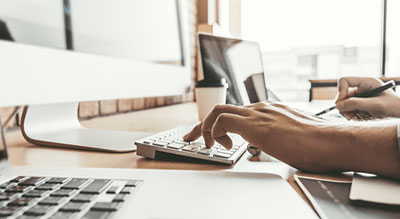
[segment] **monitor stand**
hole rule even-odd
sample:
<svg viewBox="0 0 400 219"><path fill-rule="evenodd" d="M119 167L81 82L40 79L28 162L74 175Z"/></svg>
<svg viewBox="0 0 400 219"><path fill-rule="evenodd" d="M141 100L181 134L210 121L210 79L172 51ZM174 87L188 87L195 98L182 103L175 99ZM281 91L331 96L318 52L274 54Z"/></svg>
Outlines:
<svg viewBox="0 0 400 219"><path fill-rule="evenodd" d="M131 152L136 150L135 140L145 137L151 134L146 132L132 132L126 131L104 130L91 129L83 127L79 121L78 116L78 109L79 103L64 103L60 104L34 105L24 107L23 116L22 114L21 130L24 137L27 141L33 144L47 146L72 148L77 149L92 150L108 152Z"/></svg>

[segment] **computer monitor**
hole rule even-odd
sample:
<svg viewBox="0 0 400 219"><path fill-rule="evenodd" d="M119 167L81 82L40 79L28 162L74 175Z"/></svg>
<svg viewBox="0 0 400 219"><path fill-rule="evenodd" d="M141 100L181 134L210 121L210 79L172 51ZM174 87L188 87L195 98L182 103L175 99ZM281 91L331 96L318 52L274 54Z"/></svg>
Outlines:
<svg viewBox="0 0 400 219"><path fill-rule="evenodd" d="M115 99L142 97L175 95L187 93L190 89L191 79L188 5L186 0L11 0L1 0L0 8L0 106L29 105L24 110L21 129L24 136L28 141L39 145L70 147L117 152L135 151L135 139L143 136L143 133L88 129L81 126L77 116L79 101ZM8 38L2 37L3 33L9 32Z"/></svg>

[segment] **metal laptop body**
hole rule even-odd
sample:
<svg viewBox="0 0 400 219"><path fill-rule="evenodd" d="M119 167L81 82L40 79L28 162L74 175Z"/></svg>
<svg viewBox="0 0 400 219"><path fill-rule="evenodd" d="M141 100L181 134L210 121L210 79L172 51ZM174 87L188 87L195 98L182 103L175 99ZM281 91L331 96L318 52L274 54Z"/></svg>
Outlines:
<svg viewBox="0 0 400 219"><path fill-rule="evenodd" d="M101 179L113 180L115 182L139 182L140 185L131 188L129 197L116 210L106 214L104 212L114 207L113 200L119 194L108 194L104 191L96 196L95 202L111 203L98 207L98 217L92 214L90 218L137 218L141 219L160 218L262 218L292 218L296 217L307 218L318 218L311 209L285 181L278 176L272 174L254 173L239 173L224 171L213 172L197 171L155 170L88 168L40 167L23 166L17 167L8 167L7 150L1 130L1 143L3 155L0 163L3 168L1 170L0 185L14 179L15 185L21 179L16 176L26 176L45 179L62 179L67 178L96 180ZM40 208L43 199L48 198L52 194L36 199L34 206L19 207L25 210L18 216L12 216L8 218L51 218L59 210L66 207L55 207L48 213L35 217L31 215L25 215L26 208ZM3 208L7 208L12 200L6 201L2 200L0 204L0 213ZM77 212L73 218L84 218L85 212ZM11 193L5 193L7 189L1 189L0 196ZM88 192L88 186L78 189ZM84 207L90 209L94 208L95 204ZM36 185L42 188L44 183ZM23 193L28 193L37 190L32 190Z"/></svg>

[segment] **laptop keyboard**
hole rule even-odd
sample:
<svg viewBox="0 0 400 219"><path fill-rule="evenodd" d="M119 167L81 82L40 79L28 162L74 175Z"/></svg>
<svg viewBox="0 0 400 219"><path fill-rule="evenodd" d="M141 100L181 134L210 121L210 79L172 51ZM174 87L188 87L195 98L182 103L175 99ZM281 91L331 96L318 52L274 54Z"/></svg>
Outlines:
<svg viewBox="0 0 400 219"><path fill-rule="evenodd" d="M27 219L40 218L63 219L77 218L94 219L107 219L112 218L128 198L135 192L142 182L139 180L121 180L99 179L74 178L60 177L37 177L19 176L11 180L0 185L0 218L8 218Z"/></svg>
<svg viewBox="0 0 400 219"><path fill-rule="evenodd" d="M234 134L229 134L233 142L233 147L229 150L216 142L212 148L206 148L202 137L192 142L185 142L182 137L195 126L182 126L177 128L153 135L135 142L137 146L137 154L143 156L154 159L155 152L161 152L175 154L200 159L229 164L235 163L246 150L247 146L246 141L238 135Z"/></svg>

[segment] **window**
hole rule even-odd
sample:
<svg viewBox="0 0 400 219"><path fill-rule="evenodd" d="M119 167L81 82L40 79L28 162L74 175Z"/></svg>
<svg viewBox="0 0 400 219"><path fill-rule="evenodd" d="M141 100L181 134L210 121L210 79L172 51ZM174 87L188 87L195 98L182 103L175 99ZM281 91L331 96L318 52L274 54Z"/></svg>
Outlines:
<svg viewBox="0 0 400 219"><path fill-rule="evenodd" d="M242 0L241 5L241 30L242 38L259 42L263 58L267 86L273 90L279 97L286 101L295 100L308 100L309 90L309 79L333 79L343 76L368 76L377 77L381 75L381 42L382 0L247 0ZM398 56L400 61L400 43L397 53L391 54L394 58ZM400 62L397 62L397 72L400 73ZM397 0L391 0L398 5ZM400 21L399 17L393 20ZM400 31L396 37L400 36Z"/></svg>

